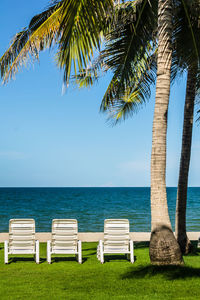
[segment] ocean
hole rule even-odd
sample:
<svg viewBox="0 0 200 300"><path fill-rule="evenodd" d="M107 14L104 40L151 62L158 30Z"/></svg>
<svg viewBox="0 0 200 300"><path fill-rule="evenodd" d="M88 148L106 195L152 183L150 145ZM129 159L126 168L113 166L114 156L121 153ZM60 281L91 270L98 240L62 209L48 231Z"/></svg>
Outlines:
<svg viewBox="0 0 200 300"><path fill-rule="evenodd" d="M146 187L130 187L123 188L0 188L0 232L8 232L8 227L9 219L14 218L34 218L36 222L36 232L51 232L51 219L58 218L73 218L78 219L79 232L99 232L103 231L103 227L104 219L109 218L127 218L130 222L130 230L139 232L142 231L150 231L150 188ZM200 187L188 188L187 219L187 231L200 231ZM168 202L170 217L174 229L176 198L176 188L169 187L167 191Z"/></svg>

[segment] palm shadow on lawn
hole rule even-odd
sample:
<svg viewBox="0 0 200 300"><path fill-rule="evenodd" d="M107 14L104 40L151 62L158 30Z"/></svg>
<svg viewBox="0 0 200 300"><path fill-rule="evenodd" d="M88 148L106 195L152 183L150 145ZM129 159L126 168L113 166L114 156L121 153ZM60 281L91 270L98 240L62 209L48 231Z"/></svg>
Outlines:
<svg viewBox="0 0 200 300"><path fill-rule="evenodd" d="M165 279L170 280L175 280L189 278L200 277L200 268L195 268L187 266L155 266L148 264L150 265L136 267L135 269L132 268L131 270L123 275L122 274L122 279L141 279L147 277L151 277L159 275L162 275Z"/></svg>
<svg viewBox="0 0 200 300"><path fill-rule="evenodd" d="M200 277L200 268L197 268L183 265L181 266L157 266L149 264L148 265L135 267L137 268L132 267L129 272L128 272L123 275L122 274L122 279L140 279L146 277L150 277L154 276L161 275L167 279L168 280L182 279L189 278ZM200 256L200 250L197 246L197 242L196 241L192 241L192 249L191 253L188 254L187 257L196 256ZM138 243L137 248L145 248L148 244L146 243Z"/></svg>

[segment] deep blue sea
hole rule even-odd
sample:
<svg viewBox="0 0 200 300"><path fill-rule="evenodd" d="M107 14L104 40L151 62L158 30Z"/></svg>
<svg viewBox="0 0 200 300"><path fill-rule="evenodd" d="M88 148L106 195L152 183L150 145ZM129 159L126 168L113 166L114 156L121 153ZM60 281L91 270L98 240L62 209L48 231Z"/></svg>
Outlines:
<svg viewBox="0 0 200 300"><path fill-rule="evenodd" d="M137 188L132 188L0 188L0 232L7 232L9 219L14 218L34 218L36 222L36 232L47 232L51 231L51 220L54 218L74 218L78 220L79 228L79 232L98 232L103 231L103 227L104 219L109 218L128 218L130 222L131 231L150 231L150 188ZM200 188L188 188L187 223L187 231L200 231ZM168 202L172 225L174 225L176 198L176 188L167 188Z"/></svg>

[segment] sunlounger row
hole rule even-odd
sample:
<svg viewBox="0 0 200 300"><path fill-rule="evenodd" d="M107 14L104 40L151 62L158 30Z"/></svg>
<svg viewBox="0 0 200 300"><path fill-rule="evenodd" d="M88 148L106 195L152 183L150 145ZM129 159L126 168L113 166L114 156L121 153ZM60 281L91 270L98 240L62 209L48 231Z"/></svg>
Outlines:
<svg viewBox="0 0 200 300"><path fill-rule="evenodd" d="M104 254L126 254L132 264L134 261L134 245L129 236L129 220L125 219L106 219L104 222L104 239L99 241L97 249L97 257L100 262L104 264ZM82 245L80 240L78 240L78 223L76 219L53 219L52 224L51 241L47 241L47 262L51 264L51 254L74 254L80 264L82 263ZM20 254L34 254L36 263L39 264L39 241L35 239L35 219L11 219L9 222L9 241L4 241L4 261L6 265L8 262L8 257L10 254L15 255Z"/></svg>

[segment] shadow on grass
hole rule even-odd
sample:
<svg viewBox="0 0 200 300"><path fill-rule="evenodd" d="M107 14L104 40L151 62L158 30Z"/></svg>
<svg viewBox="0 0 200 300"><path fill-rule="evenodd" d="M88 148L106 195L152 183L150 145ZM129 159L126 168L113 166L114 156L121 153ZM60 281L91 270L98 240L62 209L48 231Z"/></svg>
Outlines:
<svg viewBox="0 0 200 300"><path fill-rule="evenodd" d="M12 257L14 258L10 258L8 264L20 262L35 262L35 259L30 257L26 258L28 257L24 258L26 257ZM47 259L41 258L40 259L40 264L44 263L46 260Z"/></svg>
<svg viewBox="0 0 200 300"><path fill-rule="evenodd" d="M191 246L192 244L191 251L187 256L199 256L200 254L200 248L197 248L197 241L191 241Z"/></svg>
<svg viewBox="0 0 200 300"><path fill-rule="evenodd" d="M72 261L77 262L76 258L74 257L53 257L52 259L52 263L67 262ZM82 264L86 262L87 260L87 258L83 257L82 260Z"/></svg>
<svg viewBox="0 0 200 300"><path fill-rule="evenodd" d="M125 261L123 260L130 262L130 259L127 258L126 255L104 255L104 262L108 262L117 260L118 261ZM135 261L137 260L135 255L134 257L134 261Z"/></svg>
<svg viewBox="0 0 200 300"><path fill-rule="evenodd" d="M85 253L85 255L90 256L95 255L97 252L97 247L91 247L89 248L84 248L83 250ZM149 242L136 242L135 241L134 246L136 249L148 248L149 246ZM92 251L92 250L95 252L87 253L87 251ZM115 257L111 255L110 255L110 257Z"/></svg>
<svg viewBox="0 0 200 300"><path fill-rule="evenodd" d="M122 279L141 279L146 277L150 277L154 276L161 275L166 279L169 280L182 279L189 278L200 277L200 268L196 268L185 266L156 266L149 265L145 266L141 266L131 270L123 275L122 274Z"/></svg>
<svg viewBox="0 0 200 300"><path fill-rule="evenodd" d="M97 251L97 247L94 247L90 248L83 248L83 251L89 251L94 250L92 251Z"/></svg>
<svg viewBox="0 0 200 300"><path fill-rule="evenodd" d="M91 257L89 256L93 256L97 254L97 251L94 252L90 253L83 254L85 255L83 256Z"/></svg>
<svg viewBox="0 0 200 300"><path fill-rule="evenodd" d="M83 251L84 254L82 255L91 256L92 256L96 254L97 252L97 247L93 247L89 248L84 248ZM94 251L89 253L88 252L88 251Z"/></svg>
<svg viewBox="0 0 200 300"><path fill-rule="evenodd" d="M149 246L149 242L134 242L134 247L135 249L148 248Z"/></svg>

